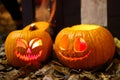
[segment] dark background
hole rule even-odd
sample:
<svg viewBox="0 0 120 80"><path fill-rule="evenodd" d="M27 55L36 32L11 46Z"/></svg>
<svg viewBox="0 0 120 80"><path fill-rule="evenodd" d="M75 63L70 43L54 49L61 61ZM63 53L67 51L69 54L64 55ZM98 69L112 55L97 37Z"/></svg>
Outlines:
<svg viewBox="0 0 120 80"><path fill-rule="evenodd" d="M81 15L80 13L81 9L80 11L81 0L57 0L57 7L55 17L57 27L53 30L57 33L56 34L63 28L67 26L71 26L76 24L80 24L81 22L80 15ZM108 20L108 24L107 28L110 30L113 35L114 36L120 38L120 0L107 0L107 8Z"/></svg>

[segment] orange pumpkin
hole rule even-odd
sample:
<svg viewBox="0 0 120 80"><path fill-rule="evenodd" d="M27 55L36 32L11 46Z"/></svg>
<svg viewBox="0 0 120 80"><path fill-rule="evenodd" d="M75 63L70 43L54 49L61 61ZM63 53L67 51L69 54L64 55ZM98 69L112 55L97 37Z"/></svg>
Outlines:
<svg viewBox="0 0 120 80"><path fill-rule="evenodd" d="M43 21L37 21L39 22L35 22L28 25L23 29L25 30L29 30L29 29L31 26L32 25L38 26L36 27L41 30L42 31L43 31L49 28L50 24L50 23Z"/></svg>
<svg viewBox="0 0 120 80"><path fill-rule="evenodd" d="M44 63L48 57L49 56L52 49L52 40L49 34L49 33L44 30L41 30L37 28L39 27L32 25L34 24L30 25L30 27L26 27L30 29L17 30L10 33L7 37L5 43L5 50L6 56L8 60L12 65L16 67L20 67L24 66L28 64L30 64L34 66L38 66L37 69L43 61Z"/></svg>
<svg viewBox="0 0 120 80"><path fill-rule="evenodd" d="M54 47L55 52L59 60L65 65L71 68L80 69L78 68L85 69L92 69L96 67L100 67L101 66L110 60L111 60L114 55L115 51L115 46L113 37L109 31L103 27L99 26L100 25L84 24L80 24L82 25L77 25L70 27L65 28L59 32L57 36L56 37Z"/></svg>

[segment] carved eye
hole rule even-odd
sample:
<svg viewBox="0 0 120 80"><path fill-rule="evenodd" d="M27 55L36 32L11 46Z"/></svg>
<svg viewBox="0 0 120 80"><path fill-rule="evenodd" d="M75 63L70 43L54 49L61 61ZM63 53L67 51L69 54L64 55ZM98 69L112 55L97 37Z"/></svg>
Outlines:
<svg viewBox="0 0 120 80"><path fill-rule="evenodd" d="M61 39L59 43L59 46L61 50L65 50L68 49L69 44L68 37L67 35L64 35ZM61 43L62 43L62 44L61 45Z"/></svg>
<svg viewBox="0 0 120 80"><path fill-rule="evenodd" d="M42 42L41 39L37 38L32 39L29 43L29 47L30 45L32 49L33 49L39 46L42 46Z"/></svg>
<svg viewBox="0 0 120 80"><path fill-rule="evenodd" d="M28 42L25 40L21 38L19 38L18 40L17 38L16 45L16 49L14 53L16 54L16 56L23 60L28 61L37 59L41 56L42 50L42 40L39 38L35 38L31 40Z"/></svg>
<svg viewBox="0 0 120 80"><path fill-rule="evenodd" d="M24 39L18 38L20 39L17 39L16 43L16 47L21 47L25 49L29 47L33 48L32 49L39 46L42 46L42 42L41 39L37 38L35 38L31 40L30 41L28 46L28 44Z"/></svg>
<svg viewBox="0 0 120 80"><path fill-rule="evenodd" d="M16 40L16 50L15 51L22 53L20 54L25 54L26 52L26 50L28 46L27 42L23 39L19 38Z"/></svg>
<svg viewBox="0 0 120 80"><path fill-rule="evenodd" d="M80 37L76 37L74 43L74 51L79 52L84 52L86 50L87 46L87 45L84 39Z"/></svg>
<svg viewBox="0 0 120 80"><path fill-rule="evenodd" d="M21 47L25 49L28 47L27 42L23 39L20 38L16 40L16 47Z"/></svg>

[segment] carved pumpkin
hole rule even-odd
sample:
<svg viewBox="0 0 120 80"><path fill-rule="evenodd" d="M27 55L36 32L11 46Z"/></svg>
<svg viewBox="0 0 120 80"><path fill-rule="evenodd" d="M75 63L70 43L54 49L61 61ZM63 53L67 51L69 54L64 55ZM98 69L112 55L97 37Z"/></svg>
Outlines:
<svg viewBox="0 0 120 80"><path fill-rule="evenodd" d="M81 24L82 25L77 25L70 27L64 28L64 29L60 31L56 37L54 47L55 52L59 60L65 65L71 68L80 69L78 68L85 69L92 69L96 67L99 67L106 63L110 60L111 60L114 55L115 50L115 46L113 37L110 32L106 29L97 25Z"/></svg>
<svg viewBox="0 0 120 80"><path fill-rule="evenodd" d="M39 22L35 22L26 26L24 29L25 30L29 30L29 29L31 26L32 25L38 26L36 27L41 30L42 31L43 31L49 28L50 23L43 21L37 21Z"/></svg>
<svg viewBox="0 0 120 80"><path fill-rule="evenodd" d="M14 31L9 34L6 39L5 44L5 50L6 56L8 60L12 65L16 67L20 67L24 66L28 64L30 64L37 67L38 68L42 62L45 62L49 55L50 55L52 47L52 40L49 34L49 33L44 30L42 31L35 26L36 25L31 24L28 30L25 29L21 30Z"/></svg>

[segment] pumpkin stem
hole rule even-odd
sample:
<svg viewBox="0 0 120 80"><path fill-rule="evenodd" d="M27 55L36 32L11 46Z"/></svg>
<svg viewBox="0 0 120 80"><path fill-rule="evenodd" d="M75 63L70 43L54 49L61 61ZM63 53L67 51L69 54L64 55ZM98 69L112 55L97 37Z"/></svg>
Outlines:
<svg viewBox="0 0 120 80"><path fill-rule="evenodd" d="M33 31L34 30L38 29L34 23L32 25L31 23L29 30Z"/></svg>

